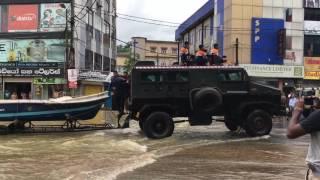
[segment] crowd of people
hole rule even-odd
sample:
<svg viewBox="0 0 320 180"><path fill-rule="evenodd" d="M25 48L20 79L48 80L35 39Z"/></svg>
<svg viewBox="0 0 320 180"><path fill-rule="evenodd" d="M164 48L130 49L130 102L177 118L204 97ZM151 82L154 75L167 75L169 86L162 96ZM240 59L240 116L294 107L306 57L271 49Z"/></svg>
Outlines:
<svg viewBox="0 0 320 180"><path fill-rule="evenodd" d="M208 65L213 66L232 65L234 65L227 61L227 57L225 56L221 56L219 52L219 46L218 44L214 44L213 48L212 48L209 53L208 50L204 48L204 46L203 45L199 45L199 47L198 51L194 55L190 53L189 44L189 42L185 42L183 47L182 47L180 51L181 57L181 65L184 66L206 66Z"/></svg>
<svg viewBox="0 0 320 180"><path fill-rule="evenodd" d="M304 116L306 117L312 112L317 109L320 109L320 90L318 89L312 88L309 90L302 88L301 90L293 91L289 93L286 100L286 104L287 110L290 116L291 116L292 112L293 111L295 106L299 99L299 98L303 98L304 100Z"/></svg>

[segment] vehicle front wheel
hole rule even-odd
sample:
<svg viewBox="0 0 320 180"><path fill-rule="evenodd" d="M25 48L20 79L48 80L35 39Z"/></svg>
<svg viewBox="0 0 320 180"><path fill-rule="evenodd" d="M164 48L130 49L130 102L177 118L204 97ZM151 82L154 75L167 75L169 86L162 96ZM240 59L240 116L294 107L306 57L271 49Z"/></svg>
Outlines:
<svg viewBox="0 0 320 180"><path fill-rule="evenodd" d="M154 139L160 139L171 136L173 134L174 128L174 123L172 118L168 113L162 112L156 112L152 113L147 117L143 123L143 131L145 135L149 138Z"/></svg>
<svg viewBox="0 0 320 180"><path fill-rule="evenodd" d="M260 136L267 135L271 132L272 126L272 119L269 113L263 110L256 110L251 113L248 116L246 120L244 125L244 129L245 129L247 134L254 137L256 136Z"/></svg>

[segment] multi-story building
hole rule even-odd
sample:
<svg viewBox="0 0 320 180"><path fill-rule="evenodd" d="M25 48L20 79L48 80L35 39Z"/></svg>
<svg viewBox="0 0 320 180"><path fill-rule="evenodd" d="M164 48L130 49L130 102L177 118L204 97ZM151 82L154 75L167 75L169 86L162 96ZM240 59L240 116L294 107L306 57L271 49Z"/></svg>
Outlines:
<svg viewBox="0 0 320 180"><path fill-rule="evenodd" d="M87 1L77 0L0 0L0 73L1 77L0 90L0 94L1 98L10 98L10 94L16 92L20 98L45 99L73 92L68 90L68 76L67 69L73 69L80 70L80 76L76 77L80 83L70 83L70 88L76 88L74 95L81 95L94 93L103 90L103 86L104 74L115 68L116 46L115 48L116 27L115 18L116 4L115 0L91 0Z"/></svg>
<svg viewBox="0 0 320 180"><path fill-rule="evenodd" d="M148 38L140 37L133 37L132 40L132 44L135 44L135 46L132 46L132 50L135 55L138 58L135 60L139 60L144 61L144 60L153 61L158 65L163 66L169 66L178 61L178 43L174 41L168 41L150 40L146 39Z"/></svg>
<svg viewBox="0 0 320 180"><path fill-rule="evenodd" d="M202 36L200 40L196 40L196 47L199 43L204 44L206 48L212 48L214 43L218 43L220 48L220 55L225 55L228 59L245 67L251 77L260 78L282 88L283 84L287 85L295 83L300 83L304 76L304 70L303 66L304 62L304 17L305 11L304 6L304 2L300 0L210 0L176 30L176 39L183 43L183 41L188 41L192 43L195 40L191 34L197 34L193 32L206 32L206 22L210 22L209 28L210 32L210 37ZM197 29L197 25L202 25L202 29ZM212 43L205 44L210 39Z"/></svg>
<svg viewBox="0 0 320 180"><path fill-rule="evenodd" d="M305 0L304 5L305 9L304 14L305 14L304 19L304 54L305 58L304 62L305 70L305 82L307 79L307 83L312 85L319 81L314 81L316 80L320 80L320 6L318 2L318 1Z"/></svg>

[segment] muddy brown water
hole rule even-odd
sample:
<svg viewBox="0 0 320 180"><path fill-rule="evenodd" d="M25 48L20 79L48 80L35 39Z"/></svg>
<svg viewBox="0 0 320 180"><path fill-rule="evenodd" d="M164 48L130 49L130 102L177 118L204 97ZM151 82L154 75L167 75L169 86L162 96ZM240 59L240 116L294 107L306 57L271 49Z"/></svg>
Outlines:
<svg viewBox="0 0 320 180"><path fill-rule="evenodd" d="M136 122L131 122L131 128L127 129L106 130L89 132L39 134L21 134L0 136L0 179L10 180L21 179L47 179L51 180L72 179L117 179L121 180L132 179L142 180L159 179L233 179L303 179L306 169L304 161L309 140L308 136L293 141L286 139L285 132L286 120L276 120L271 135L257 138L248 137L243 133L229 133L222 122L215 123L211 126L197 127L190 127L187 123L177 124L173 137L160 140L149 140L142 135Z"/></svg>

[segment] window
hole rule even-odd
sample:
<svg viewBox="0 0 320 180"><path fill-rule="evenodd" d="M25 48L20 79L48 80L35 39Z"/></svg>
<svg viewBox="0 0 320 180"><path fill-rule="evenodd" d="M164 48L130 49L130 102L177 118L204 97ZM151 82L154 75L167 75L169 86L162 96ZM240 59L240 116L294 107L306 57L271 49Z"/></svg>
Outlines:
<svg viewBox="0 0 320 180"><path fill-rule="evenodd" d="M208 26L204 26L203 33L203 38L205 39L207 36Z"/></svg>
<svg viewBox="0 0 320 180"><path fill-rule="evenodd" d="M104 55L103 66L103 71L105 72L109 72L110 70L110 58L109 58L105 56Z"/></svg>
<svg viewBox="0 0 320 180"><path fill-rule="evenodd" d="M167 48L161 48L161 52L162 54L166 54L167 52Z"/></svg>
<svg viewBox="0 0 320 180"><path fill-rule="evenodd" d="M156 53L157 49L156 47L151 47L150 50L152 53Z"/></svg>
<svg viewBox="0 0 320 180"><path fill-rule="evenodd" d="M318 36L305 36L304 45L304 55L308 57L319 57L320 55L320 37Z"/></svg>
<svg viewBox="0 0 320 180"><path fill-rule="evenodd" d="M143 72L141 75L142 82L163 82L163 77L161 73L153 72Z"/></svg>
<svg viewBox="0 0 320 180"><path fill-rule="evenodd" d="M177 54L177 48L172 48L172 54Z"/></svg>
<svg viewBox="0 0 320 180"><path fill-rule="evenodd" d="M169 72L168 75L168 81L171 82L188 82L189 80L189 76L188 72Z"/></svg>
<svg viewBox="0 0 320 180"><path fill-rule="evenodd" d="M238 71L232 71L228 72L220 72L218 75L218 80L221 81L242 81L243 79L243 77L242 72Z"/></svg>
<svg viewBox="0 0 320 180"><path fill-rule="evenodd" d="M291 8L287 8L285 13L286 15L286 22L292 22L292 9Z"/></svg>
<svg viewBox="0 0 320 180"><path fill-rule="evenodd" d="M286 36L286 48L287 50L291 50L292 48L292 37L290 36Z"/></svg>
<svg viewBox="0 0 320 180"><path fill-rule="evenodd" d="M318 9L310 9L306 8L305 11L305 20L308 21L320 21L320 10Z"/></svg>
<svg viewBox="0 0 320 180"><path fill-rule="evenodd" d="M100 1L97 1L96 4L96 12L97 16L101 17L102 6Z"/></svg>
<svg viewBox="0 0 320 180"><path fill-rule="evenodd" d="M85 53L85 69L89 70L93 70L93 52L89 50L86 50Z"/></svg>
<svg viewBox="0 0 320 180"><path fill-rule="evenodd" d="M102 56L99 54L95 53L94 69L96 71L101 71L102 69Z"/></svg>
<svg viewBox="0 0 320 180"><path fill-rule="evenodd" d="M203 30L199 29L198 36L199 40L198 38L200 44L201 44L202 36L202 31Z"/></svg>

